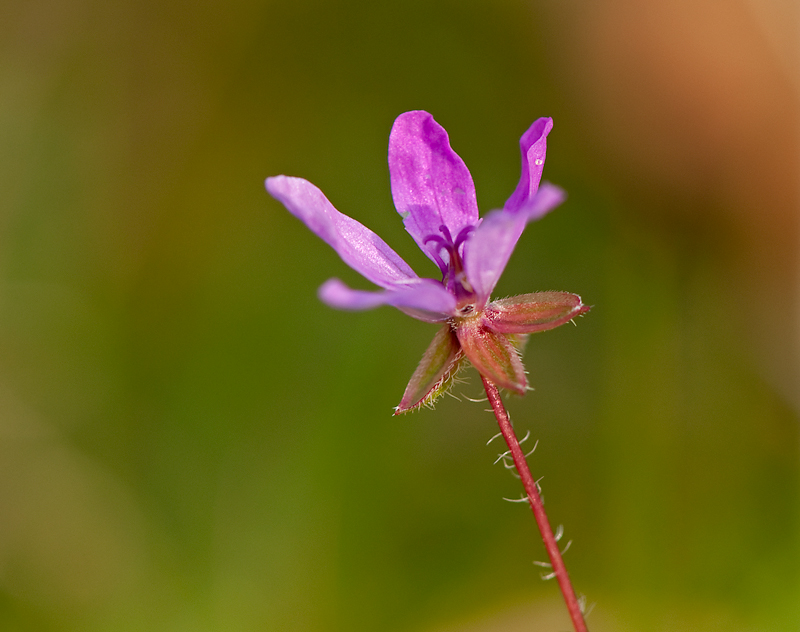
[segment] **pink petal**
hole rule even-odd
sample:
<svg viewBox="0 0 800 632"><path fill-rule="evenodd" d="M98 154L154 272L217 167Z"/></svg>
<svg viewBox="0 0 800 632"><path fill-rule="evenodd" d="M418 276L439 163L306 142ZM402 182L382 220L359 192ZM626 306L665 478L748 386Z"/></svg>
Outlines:
<svg viewBox="0 0 800 632"><path fill-rule="evenodd" d="M383 291L375 292L352 289L336 278L327 281L319 289L318 294L320 299L331 307L356 311L370 309L383 305L390 305L398 308L413 317L426 322L440 322L450 318L456 307L455 298L437 281L430 279L418 279L412 283Z"/></svg>
<svg viewBox="0 0 800 632"><path fill-rule="evenodd" d="M403 218L406 229L425 253L436 262L437 244L425 241L428 236L441 236L440 226L446 226L454 240L463 229L475 225L479 219L474 186L470 173L461 158L451 149L447 133L428 112L412 111L400 115L395 122L390 135L388 156L392 193L396 208Z"/></svg>
<svg viewBox="0 0 800 632"><path fill-rule="evenodd" d="M537 192L542 175L546 154L546 139L553 126L552 118L538 118L523 135L520 140L520 145L522 161L521 177L516 189L504 205L504 209L511 212L515 212L526 205Z"/></svg>
<svg viewBox="0 0 800 632"><path fill-rule="evenodd" d="M467 277L478 297L478 308L482 308L485 304L499 279L527 223L542 216L564 200L564 193L559 187L545 183L525 206L512 213L505 210L492 212L485 218L465 245L464 266Z"/></svg>
<svg viewBox="0 0 800 632"><path fill-rule="evenodd" d="M380 237L357 221L337 211L318 188L304 179L285 176L278 176L266 179L266 190L279 201L283 203L290 212L301 220L316 234L331 246L349 266L377 285L386 288L390 288L418 277L408 264L387 245Z"/></svg>

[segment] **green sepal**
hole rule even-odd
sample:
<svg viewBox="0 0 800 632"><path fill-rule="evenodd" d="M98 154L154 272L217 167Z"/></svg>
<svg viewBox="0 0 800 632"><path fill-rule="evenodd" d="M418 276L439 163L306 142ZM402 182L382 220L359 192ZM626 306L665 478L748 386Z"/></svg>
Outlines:
<svg viewBox="0 0 800 632"><path fill-rule="evenodd" d="M485 324L496 332L511 334L528 334L553 329L588 311L590 307L583 304L580 296L570 293L549 291L521 295L495 301L487 305L484 314Z"/></svg>
<svg viewBox="0 0 800 632"><path fill-rule="evenodd" d="M488 328L479 317L471 319L462 320L457 326L457 336L464 354L481 375L499 386L513 391L523 395L527 388L527 378L515 344L505 334L496 332Z"/></svg>
<svg viewBox="0 0 800 632"><path fill-rule="evenodd" d="M449 323L442 326L425 352L418 366L406 388L400 403L395 409L395 415L407 412L432 403L447 390L461 365L464 357L457 338Z"/></svg>

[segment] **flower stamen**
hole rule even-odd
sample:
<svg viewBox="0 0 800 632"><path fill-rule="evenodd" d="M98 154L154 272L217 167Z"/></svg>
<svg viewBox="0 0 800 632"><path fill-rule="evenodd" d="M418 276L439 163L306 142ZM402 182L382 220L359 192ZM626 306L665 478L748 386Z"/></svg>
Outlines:
<svg viewBox="0 0 800 632"><path fill-rule="evenodd" d="M448 227L442 224L439 228L440 235L434 234L426 236L423 241L426 244L432 243L436 246L435 250L429 250L430 254L442 272L442 283L448 290L455 295L458 301L460 311L469 308L464 314L468 314L474 309L474 305L470 306L475 301L474 290L468 281L464 272L462 257L460 249L474 230L475 226L467 226L461 230L454 241Z"/></svg>

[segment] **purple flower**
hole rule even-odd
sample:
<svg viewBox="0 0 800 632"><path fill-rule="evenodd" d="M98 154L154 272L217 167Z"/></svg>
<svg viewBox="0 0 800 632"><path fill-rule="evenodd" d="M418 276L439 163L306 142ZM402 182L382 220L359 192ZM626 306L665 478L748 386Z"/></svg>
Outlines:
<svg viewBox="0 0 800 632"><path fill-rule="evenodd" d="M384 290L376 292L351 289L338 279L330 279L320 287L319 296L328 305L342 309L361 310L389 304L422 321L443 323L408 385L395 414L428 404L445 391L466 358L489 381L521 394L528 388L518 349L524 335L556 327L587 311L579 296L564 292L538 292L490 302L490 297L526 224L541 217L564 200L562 189L540 181L546 153L546 138L553 125L551 118L539 118L521 137L522 171L519 184L502 209L479 218L473 181L463 161L450 147L447 132L425 111L411 111L397 117L390 135L388 157L393 200L407 230L425 254L440 268L441 280L419 277L379 236L356 221L336 210L319 189L302 178L279 176L266 179L266 190L335 250L348 265Z"/></svg>

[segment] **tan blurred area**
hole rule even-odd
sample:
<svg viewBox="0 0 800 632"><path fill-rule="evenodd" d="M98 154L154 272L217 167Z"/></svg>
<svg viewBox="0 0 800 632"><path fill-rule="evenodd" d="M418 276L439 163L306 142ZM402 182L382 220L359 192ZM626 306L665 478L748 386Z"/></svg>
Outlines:
<svg viewBox="0 0 800 632"><path fill-rule="evenodd" d="M799 407L798 368L800 333L798 302L800 166L798 127L800 84L800 5L792 0L680 0L662 3L645 0L605 0L597 2L555 3L549 7L555 38L562 39L564 55L554 61L562 72L555 72L579 109L595 158L608 179L627 193L643 224L654 224L686 242L690 256L715 260L732 301L719 306L736 318L767 378Z"/></svg>

